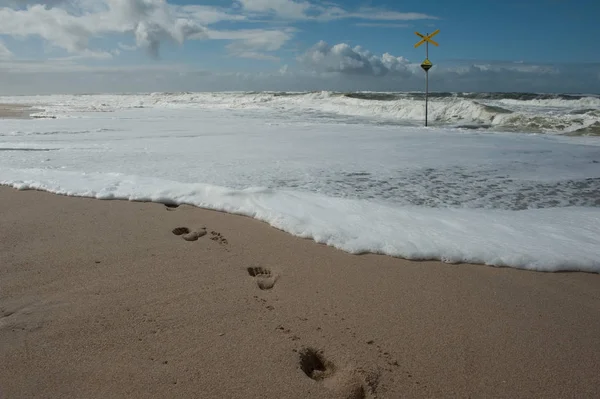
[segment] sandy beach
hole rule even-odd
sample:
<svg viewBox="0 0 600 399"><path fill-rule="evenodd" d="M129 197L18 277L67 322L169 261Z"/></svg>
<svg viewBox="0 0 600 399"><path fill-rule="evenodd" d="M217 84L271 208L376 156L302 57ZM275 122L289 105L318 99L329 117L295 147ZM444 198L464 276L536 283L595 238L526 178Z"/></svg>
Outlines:
<svg viewBox="0 0 600 399"><path fill-rule="evenodd" d="M36 111L29 107L24 105L14 104L0 104L0 119L24 119L29 118L31 113Z"/></svg>
<svg viewBox="0 0 600 399"><path fill-rule="evenodd" d="M600 275L580 273L541 273L477 265L413 262L380 255L353 255L286 234L254 219L185 206L168 207L163 204L85 199L1 187L0 243L0 398L64 397L97 398L150 397L223 398L278 398L565 397L597 397L600 393Z"/></svg>

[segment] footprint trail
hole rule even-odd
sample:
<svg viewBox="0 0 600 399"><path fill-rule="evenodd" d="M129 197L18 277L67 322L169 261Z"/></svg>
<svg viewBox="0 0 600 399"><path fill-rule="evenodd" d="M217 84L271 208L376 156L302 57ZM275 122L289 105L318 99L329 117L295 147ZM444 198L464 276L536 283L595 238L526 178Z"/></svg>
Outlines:
<svg viewBox="0 0 600 399"><path fill-rule="evenodd" d="M277 276L274 276L270 270L262 267L248 267L247 270L248 274L256 279L258 287L262 290L269 290L273 288L277 280Z"/></svg>

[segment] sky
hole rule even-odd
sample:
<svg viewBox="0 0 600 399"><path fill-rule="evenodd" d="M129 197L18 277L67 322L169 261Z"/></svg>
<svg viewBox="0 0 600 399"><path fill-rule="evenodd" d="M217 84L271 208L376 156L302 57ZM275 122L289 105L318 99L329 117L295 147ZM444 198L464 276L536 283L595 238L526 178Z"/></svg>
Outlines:
<svg viewBox="0 0 600 399"><path fill-rule="evenodd" d="M434 66L429 73L431 91L515 91L581 93L600 93L600 23L600 1L596 0L330 0L47 0L0 0L0 95L27 94L120 92L265 90L312 91L318 90L353 91L404 91L424 89L425 72L419 66L425 58L425 46L413 47L420 39L414 32L426 34L440 29L434 39L440 47L429 45L429 58Z"/></svg>

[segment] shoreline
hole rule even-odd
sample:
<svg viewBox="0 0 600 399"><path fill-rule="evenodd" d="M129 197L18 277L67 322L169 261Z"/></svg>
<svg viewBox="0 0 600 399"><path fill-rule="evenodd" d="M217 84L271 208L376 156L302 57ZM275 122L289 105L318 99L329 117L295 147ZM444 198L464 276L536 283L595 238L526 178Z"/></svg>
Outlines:
<svg viewBox="0 0 600 399"><path fill-rule="evenodd" d="M44 112L44 109L40 108L36 108L30 105L24 104L14 104L0 103L0 119L56 119L56 116L31 116L35 113Z"/></svg>
<svg viewBox="0 0 600 399"><path fill-rule="evenodd" d="M303 236L280 227L259 216L253 216L240 210L230 211L208 206L204 207L190 203L183 203L179 204L169 199L163 201L144 199L146 196L130 199L124 198L128 195L121 194L116 196L112 194L108 197L98 197L97 193L91 194L64 193L63 191L56 192L46 188L40 188L26 184L17 184L13 183L0 183L0 187L22 191L36 191L53 195L77 198L83 198L104 201L118 201L159 204L169 207L187 206L207 211L224 213L229 215L245 217L264 224L268 227L272 228L294 237L308 240L316 244L324 245L351 255L370 255L385 256L411 262L437 262L449 265L478 265L486 267L505 268L544 273L576 272L600 275L600 271L587 270L590 266L583 267L574 262L543 267L509 263L504 262L494 263L486 263L482 260L455 260L436 257L421 257L409 258L403 255L369 249L354 252L348 249L337 247L335 243L319 241L313 236Z"/></svg>
<svg viewBox="0 0 600 399"><path fill-rule="evenodd" d="M0 119L32 119L31 115L32 113L42 111L32 107L28 105L16 104L5 104L1 103L0 106Z"/></svg>
<svg viewBox="0 0 600 399"><path fill-rule="evenodd" d="M3 208L0 214L0 354L5 367L0 368L0 395L7 397L38 397L59 396L96 397L363 398L434 397L592 397L600 395L600 377L595 371L600 363L600 276L586 272L544 273L492 266L405 260L377 254L355 255L294 236L252 218L183 205L172 208L158 203L62 196L35 190L20 191L0 185ZM207 233L190 242L171 231L180 226L201 232L204 225Z"/></svg>

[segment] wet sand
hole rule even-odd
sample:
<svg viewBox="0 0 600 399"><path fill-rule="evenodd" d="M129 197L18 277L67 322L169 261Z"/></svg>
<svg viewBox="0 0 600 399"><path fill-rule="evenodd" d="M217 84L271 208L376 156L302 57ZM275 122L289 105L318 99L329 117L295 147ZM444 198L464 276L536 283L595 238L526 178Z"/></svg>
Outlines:
<svg viewBox="0 0 600 399"><path fill-rule="evenodd" d="M20 191L0 186L0 398L64 397L99 398L416 398L465 397L480 398L567 398L600 397L600 275L580 273L543 273L475 265L450 265L437 262L415 262L378 255L353 255L289 235L253 219L186 206L170 207L161 204L72 198L35 191Z"/></svg>
<svg viewBox="0 0 600 399"><path fill-rule="evenodd" d="M26 119L30 118L31 113L39 111L25 105L13 104L0 104L0 119Z"/></svg>

